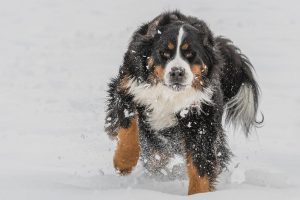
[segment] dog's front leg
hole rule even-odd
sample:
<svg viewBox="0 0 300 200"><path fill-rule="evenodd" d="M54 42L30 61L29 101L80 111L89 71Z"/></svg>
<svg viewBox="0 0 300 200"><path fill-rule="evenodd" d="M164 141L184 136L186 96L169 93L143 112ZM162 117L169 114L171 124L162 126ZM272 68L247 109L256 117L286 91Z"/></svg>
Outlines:
<svg viewBox="0 0 300 200"><path fill-rule="evenodd" d="M114 156L113 161L115 169L122 175L129 174L136 165L138 161L140 153L139 139L138 120L138 116L136 110L135 105L132 99L132 96L128 94L127 81L129 80L125 77L120 77L113 80L109 85L109 95L107 108L106 125L106 131L111 138L117 138L118 141L116 150Z"/></svg>
<svg viewBox="0 0 300 200"><path fill-rule="evenodd" d="M217 176L216 172L217 164L214 152L213 151L213 146L209 142L211 141L200 139L199 136L189 137L190 141L186 142L186 158L187 170L189 181L188 194L191 195L197 193L209 192L214 190L214 182Z"/></svg>
<svg viewBox="0 0 300 200"><path fill-rule="evenodd" d="M207 116L202 113L196 113L190 112L183 118L181 118L180 123L185 139L186 158L187 170L189 181L188 195L198 193L209 192L214 190L214 184L218 173L220 168L220 164L219 159L216 154L216 150L219 144L220 143L216 142L219 134L222 134L221 124L214 122L212 116Z"/></svg>
<svg viewBox="0 0 300 200"><path fill-rule="evenodd" d="M213 190L213 188L211 180L209 179L209 175L207 174L200 173L200 170L199 163L193 161L193 157L192 155L188 155L187 158L187 169L189 181L188 191L188 195L190 195L198 193L209 192Z"/></svg>
<svg viewBox="0 0 300 200"><path fill-rule="evenodd" d="M118 142L117 147L115 151L114 158L113 160L115 169L122 175L124 175L129 174L136 165L138 161L140 152L139 141L138 128L137 121L137 117L136 117L132 119L128 128L120 128L118 131Z"/></svg>

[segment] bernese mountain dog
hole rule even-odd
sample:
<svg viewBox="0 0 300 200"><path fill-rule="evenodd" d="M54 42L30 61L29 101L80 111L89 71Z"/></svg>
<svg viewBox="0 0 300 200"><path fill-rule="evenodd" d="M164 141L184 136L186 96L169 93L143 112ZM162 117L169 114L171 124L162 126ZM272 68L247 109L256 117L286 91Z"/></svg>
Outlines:
<svg viewBox="0 0 300 200"><path fill-rule="evenodd" d="M159 173L174 155L182 155L186 161L186 169L189 181L188 194L213 191L218 174L226 167L232 154L229 149L223 127L224 124L232 124L242 129L247 136L259 123L256 119L259 96L259 87L253 75L253 67L248 58L227 38L214 36L205 22L194 17L184 15L178 11L162 13L148 23L144 24L134 33L117 76L109 84L105 125L105 129L109 136L118 140L113 160L115 169L122 175L129 174L140 159L146 169L151 173Z"/></svg>

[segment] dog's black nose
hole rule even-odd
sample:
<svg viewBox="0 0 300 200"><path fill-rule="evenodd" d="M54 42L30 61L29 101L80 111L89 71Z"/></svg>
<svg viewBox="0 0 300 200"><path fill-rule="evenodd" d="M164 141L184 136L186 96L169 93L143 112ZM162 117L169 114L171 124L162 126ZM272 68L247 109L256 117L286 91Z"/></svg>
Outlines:
<svg viewBox="0 0 300 200"><path fill-rule="evenodd" d="M180 83L184 80L185 70L184 68L180 67L172 67L171 70L170 74L169 72L170 80L171 82L176 83Z"/></svg>

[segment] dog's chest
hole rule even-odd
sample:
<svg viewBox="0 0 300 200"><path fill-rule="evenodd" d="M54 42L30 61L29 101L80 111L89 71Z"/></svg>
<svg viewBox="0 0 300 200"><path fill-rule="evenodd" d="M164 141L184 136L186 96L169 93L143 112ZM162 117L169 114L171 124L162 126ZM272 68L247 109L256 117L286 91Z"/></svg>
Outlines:
<svg viewBox="0 0 300 200"><path fill-rule="evenodd" d="M147 120L153 130L160 130L171 127L177 124L176 113L179 113L184 116L191 105L196 106L201 109L201 103L210 103L211 95L212 91L208 89L204 91L198 91L193 88L187 88L182 91L174 91L160 84L154 86L144 85L139 85L135 82L132 82L129 91L134 97L134 101L139 104L146 106L147 110L146 109Z"/></svg>
<svg viewBox="0 0 300 200"><path fill-rule="evenodd" d="M147 112L148 122L153 129L155 130L159 130L170 127L174 126L177 124L177 120L175 114L177 110L175 109L175 105L181 102L176 102L175 103L176 99L166 99L159 97L151 103L148 108L146 112Z"/></svg>

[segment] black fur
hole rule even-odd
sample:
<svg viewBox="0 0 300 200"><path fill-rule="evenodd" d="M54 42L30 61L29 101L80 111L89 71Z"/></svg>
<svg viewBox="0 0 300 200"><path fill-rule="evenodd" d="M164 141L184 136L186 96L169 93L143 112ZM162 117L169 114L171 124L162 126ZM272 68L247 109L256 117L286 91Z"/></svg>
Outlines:
<svg viewBox="0 0 300 200"><path fill-rule="evenodd" d="M226 103L237 94L242 84L246 84L250 85L253 92L254 102L254 108L255 112L254 114L256 117L258 106L259 99L260 94L258 85L253 76L252 70L254 70L253 66L249 60L245 55L241 53L240 49L233 45L232 41L226 38L222 37L216 37L215 39L216 43L219 47L221 55L224 59L224 65L222 68L222 74L221 83L222 89L224 96L224 103ZM260 122L254 121L247 123L242 124L245 133L248 137L248 135L252 127L262 123L263 121L262 119ZM228 114L226 116L226 122L229 123L235 120L234 112L234 108L227 110Z"/></svg>
<svg viewBox="0 0 300 200"><path fill-rule="evenodd" d="M252 66L247 57L240 53L239 49L232 44L231 41L222 37L214 37L207 25L202 21L196 18L186 16L177 11L164 13L160 15L150 22L142 26L134 33L127 52L125 53L123 65L120 68L119 75L109 83L107 109L106 126L106 130L109 136L116 137L118 128L127 128L130 124L130 120L137 114L139 121L138 121L142 159L145 163L145 167L152 172L158 172L166 163L157 163L153 169L153 163L149 164L153 150L169 158L176 153L184 155L190 155L201 176L207 175L211 179L212 188L219 172L225 168L230 159L231 153L227 145L226 138L222 125L222 118L228 102L237 95L242 85L245 84L249 85L253 92L254 105L253 106L255 116L258 108L259 89L252 73ZM148 120L148 114L152 112L145 105L134 102L134 96L128 92L128 89L122 85L122 80L129 78L136 80L140 83L147 83L154 85L153 80L148 78L153 74L153 70L146 68L149 57L153 58L155 63L163 65L166 63L157 52L166 41L161 36L158 31L165 33L179 26L185 25L187 31L191 30L190 34L193 35L193 44L196 50L193 60L189 60L190 64L198 64L205 63L209 69L203 78L204 82L204 87L212 87L213 91L212 100L213 104L203 104L201 112L191 106L188 109L187 115L183 116L179 112L174 114L178 122L176 125L157 131L152 128ZM248 134L252 126L256 124L256 120L243 124L245 133ZM227 121L235 120L234 113L235 108L227 109Z"/></svg>

